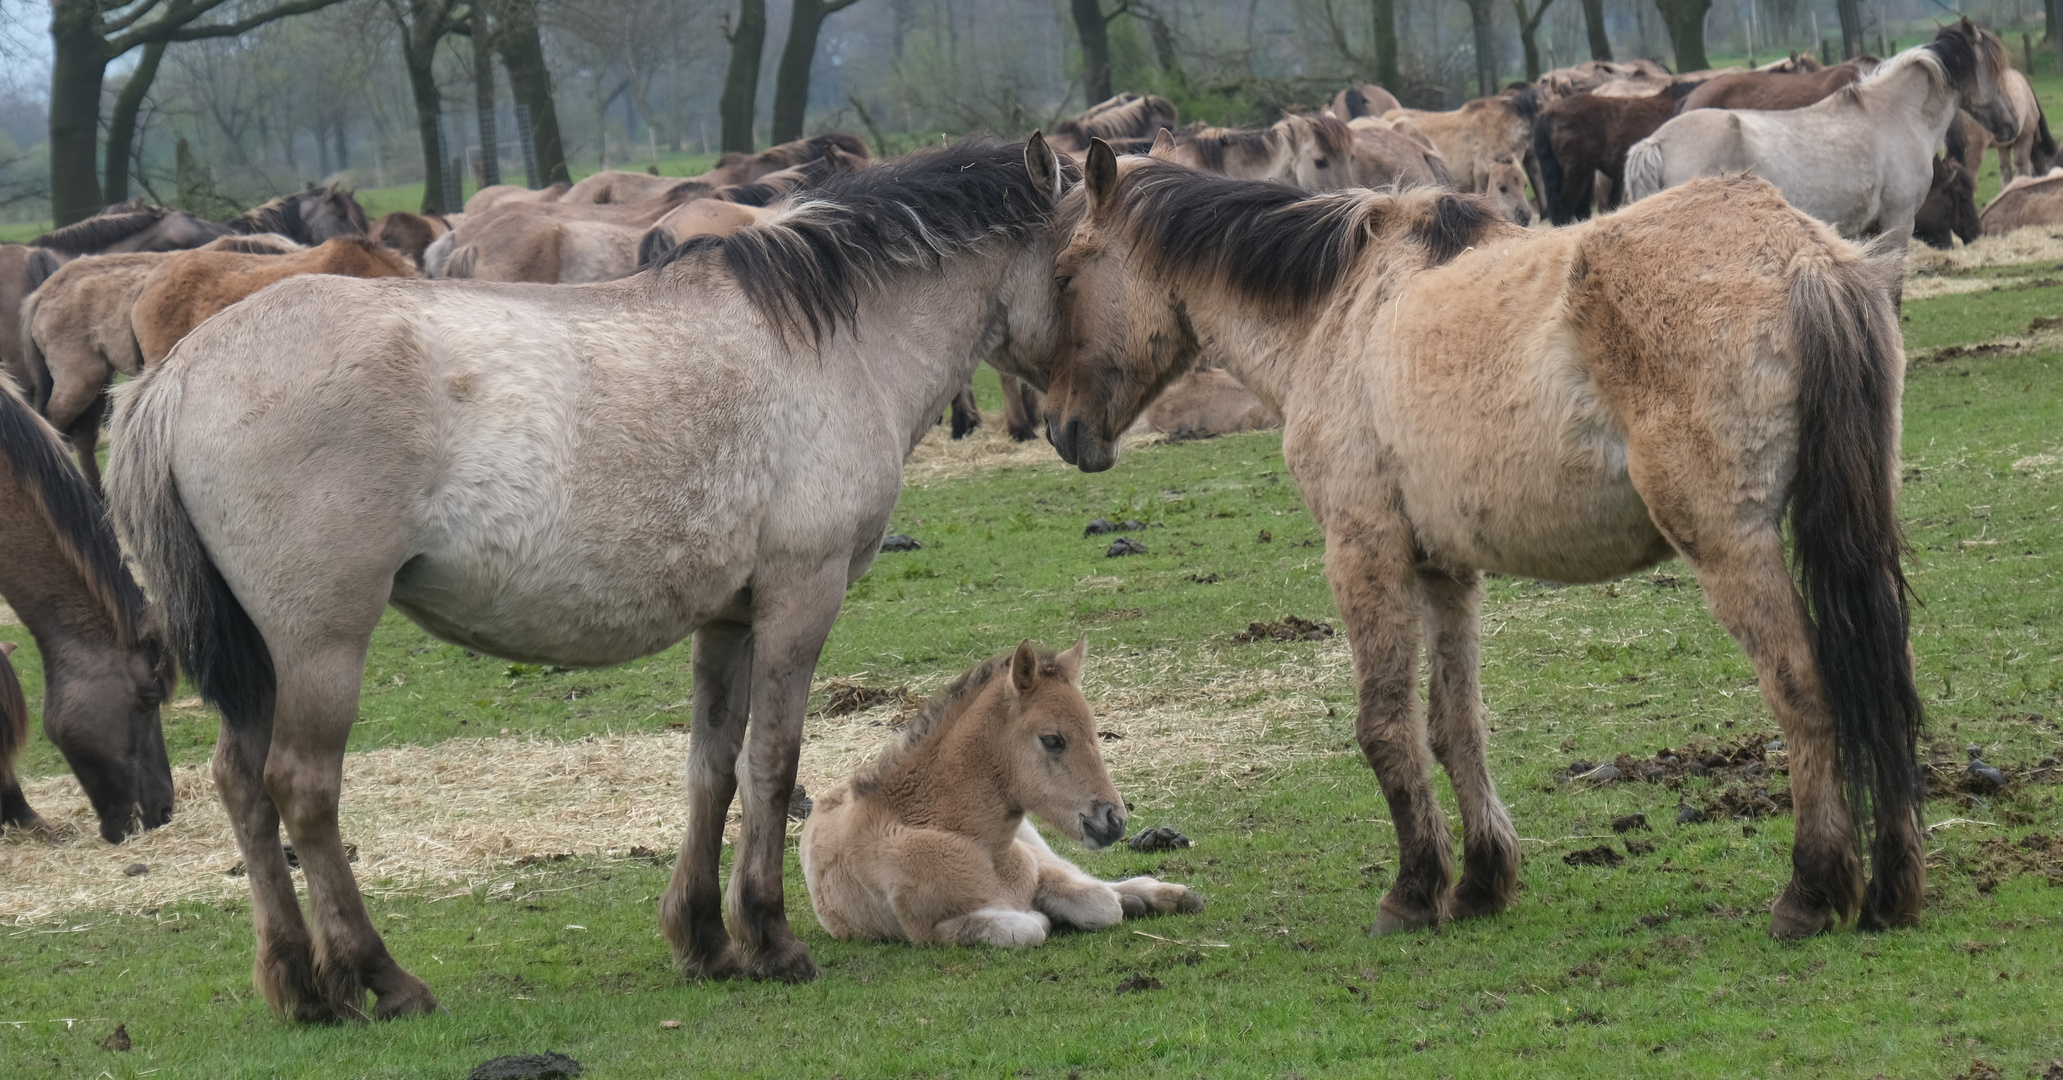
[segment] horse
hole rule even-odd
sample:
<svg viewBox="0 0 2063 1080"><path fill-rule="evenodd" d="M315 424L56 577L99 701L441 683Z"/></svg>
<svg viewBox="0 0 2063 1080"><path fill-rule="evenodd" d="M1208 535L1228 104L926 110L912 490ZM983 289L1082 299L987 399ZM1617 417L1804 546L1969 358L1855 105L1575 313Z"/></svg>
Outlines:
<svg viewBox="0 0 2063 1080"><path fill-rule="evenodd" d="M0 377L12 378L18 386L26 389L34 384L22 351L21 312L27 296L54 272L60 264L57 256L47 250L19 244L0 244Z"/></svg>
<svg viewBox="0 0 2063 1080"><path fill-rule="evenodd" d="M1016 947L1040 946L1055 922L1083 929L1108 929L1127 917L1203 910L1202 896L1184 886L1141 876L1109 883L1093 877L1052 851L1028 815L1093 848L1104 848L1123 837L1127 812L1101 758L1094 714L1078 686L1087 642L1060 653L1034 649L1029 641L968 671L928 702L874 761L816 802L799 838L799 858L816 918L834 938Z"/></svg>
<svg viewBox="0 0 2063 1080"><path fill-rule="evenodd" d="M365 913L337 826L339 778L371 633L389 603L437 637L508 659L593 667L623 662L695 638L687 832L658 916L683 975L808 981L818 971L787 921L781 883L785 825L813 671L847 588L878 556L908 455L980 361L1030 376L1057 350L1056 211L1071 173L1036 135L1026 144L973 137L829 180L758 227L684 243L646 274L579 288L306 275L281 282L203 324L141 378L118 390L109 491L113 516L200 691L224 716L213 772L248 869L258 943L255 981L274 1010L306 1022L346 1018L399 1016L435 1011L433 991L395 961ZM717 882L726 812L742 782L743 821L725 902ZM304 922L277 833L283 821L305 872L314 926Z"/></svg>
<svg viewBox="0 0 2063 1080"><path fill-rule="evenodd" d="M2045 177L2021 176L2008 183L1993 200L1985 206L1980 217L1980 227L1984 235L2002 235L2027 226L2063 226L2063 167L2054 167Z"/></svg>
<svg viewBox="0 0 2063 1080"><path fill-rule="evenodd" d="M424 251L427 276L513 282L566 284L613 280L635 271L640 238L659 218L689 202L714 195L720 190L698 180L673 179L662 193L637 203L505 203L466 218L457 228L437 239Z"/></svg>
<svg viewBox="0 0 2063 1080"><path fill-rule="evenodd" d="M1161 129L1174 129L1177 122L1177 108L1160 96L1124 92L1093 106L1074 117L1054 125L1044 138L1058 151L1077 155L1087 150L1090 138L1119 139L1150 139Z"/></svg>
<svg viewBox="0 0 2063 1080"><path fill-rule="evenodd" d="M1947 157L1935 156L1932 165L1933 176L1929 191L1915 214L1913 237L1937 249L1947 249L1953 246L1952 237L1962 239L1966 244L1975 241L1982 232L1980 215L1974 199L1975 183L1960 162L1952 155Z"/></svg>
<svg viewBox="0 0 2063 1080"><path fill-rule="evenodd" d="M773 205L830 175L867 168L871 160L846 154L834 148L818 159L769 174L751 182L731 185L671 209L637 239L635 270L645 269L679 244L697 235L724 236L771 216Z"/></svg>
<svg viewBox="0 0 2063 1080"><path fill-rule="evenodd" d="M1582 93L1561 99L1543 108L1532 129L1532 147L1542 180L1542 198L1551 221L1558 226L1589 218L1594 207L1604 203L1595 183L1600 174L1610 183L1608 199L1615 201L1624 197L1626 156L1631 146L1652 134L1676 114L1681 101L1699 85L1683 83L1645 97L1605 97Z"/></svg>
<svg viewBox="0 0 2063 1080"><path fill-rule="evenodd" d="M438 238L451 231L452 223L446 215L430 214L417 214L405 211L395 211L384 215L372 225L367 234L372 240L398 251L408 258L419 272L423 267L425 250Z"/></svg>
<svg viewBox="0 0 2063 1080"><path fill-rule="evenodd" d="M144 364L162 361L176 343L206 319L272 283L301 274L337 275L361 278L418 277L407 256L366 236L343 236L309 249L286 254L252 254L203 250L173 254L150 272L130 309L130 322Z"/></svg>
<svg viewBox="0 0 2063 1080"><path fill-rule="evenodd" d="M105 391L118 374L135 376L146 361L131 321L131 311L151 274L182 251L85 256L66 264L24 301L20 315L23 365L30 377L26 388L31 402L73 446L82 472L93 489L100 490L100 473L96 452L99 430L106 413ZM267 234L244 236L225 234L195 250L205 252L234 252L248 255L279 254L299 250L293 241Z"/></svg>
<svg viewBox="0 0 2063 1080"><path fill-rule="evenodd" d="M2022 175L2039 176L2047 172L2057 155L2057 144L2048 127L2045 116L2026 76L2014 68L2003 73L2004 87L2019 121L2014 139L1996 143L2002 184Z"/></svg>
<svg viewBox="0 0 2063 1080"><path fill-rule="evenodd" d="M224 220L222 226L236 234L280 234L309 247L338 237L364 235L368 230L367 218L352 193L335 184L326 186L311 186L299 192L276 197L249 210Z"/></svg>
<svg viewBox="0 0 2063 1080"><path fill-rule="evenodd" d="M1291 115L1264 129L1236 129L1199 125L1178 133L1169 131L1174 159L1189 167L1239 178L1300 183L1302 177L1334 187L1343 181L1315 178L1315 170L1328 170L1336 160L1346 172L1352 156L1351 132L1337 121ZM1149 146L1160 143L1157 135Z"/></svg>
<svg viewBox="0 0 2063 1080"><path fill-rule="evenodd" d="M871 156L863 140L843 132L833 132L780 144L756 154L726 153L710 171L684 179L716 188L753 182L767 175L821 159L835 152L866 161ZM555 201L566 205L628 203L642 203L661 195L684 180L645 173L610 170L596 173L576 183Z"/></svg>
<svg viewBox="0 0 2063 1080"><path fill-rule="evenodd" d="M1380 118L1390 111L1402 107L1401 101L1379 84L1368 83L1350 86L1339 92L1325 108L1323 114L1349 123L1358 118Z"/></svg>
<svg viewBox="0 0 2063 1080"><path fill-rule="evenodd" d="M1814 103L1858 81L1882 63L1874 57L1865 55L1831 66L1795 72L1761 70L1720 75L1697 85L1683 96L1680 111L1709 108L1779 110L1800 108Z"/></svg>
<svg viewBox="0 0 2063 1080"><path fill-rule="evenodd" d="M1207 438L1225 434L1280 428L1283 419L1230 375L1218 368L1195 366L1170 383L1140 415L1132 430L1163 434L1179 439Z"/></svg>
<svg viewBox="0 0 2063 1080"><path fill-rule="evenodd" d="M98 816L100 834L108 843L120 843L140 823L145 830L165 824L173 814L174 792L158 709L176 685L176 668L161 630L125 563L97 496L66 460L56 432L36 416L7 380L0 378L0 551L0 595L38 642L44 677L44 731L64 756ZM27 711L6 661L5 686L0 686L0 824L35 829L42 822L23 798L10 765L27 738Z"/></svg>
<svg viewBox="0 0 2063 1080"><path fill-rule="evenodd" d="M1319 152L1298 154L1293 179L1308 190L1330 190L1343 187L1425 186L1454 186L1444 161L1422 134L1374 117L1364 117L1348 122L1321 115L1316 117L1295 116L1285 120L1298 140L1308 140Z"/></svg>
<svg viewBox="0 0 2063 1080"><path fill-rule="evenodd" d="M1914 216L1931 185L1931 158L1961 106L2003 142L2017 135L2018 119L2000 81L2010 66L1999 38L1964 19L1942 28L1932 42L1898 54L1861 81L1807 107L1783 111L1702 109L1680 114L1630 150L1626 170L1630 198L1639 199L1697 176L1746 171L1770 180L1796 205L1850 236L1892 235L1902 242L1911 233Z"/></svg>
<svg viewBox="0 0 2063 1080"><path fill-rule="evenodd" d="M1487 770L1479 664L1483 572L1571 583L1606 581L1680 555L1696 574L1710 610L1747 652L1788 745L1796 819L1792 879L1774 904L1769 931L1781 939L1816 934L1854 916L1865 928L1913 924L1923 910L1922 782L1915 749L1923 715L1912 672L1897 504L1903 351L1893 292L1902 275L1904 245L1859 247L1787 203L1774 185L1753 176L1704 177L1593 221L1541 233L1506 224L1480 198L1430 191L1315 194L1226 180L1091 147L1071 240L1058 259L1065 343L1048 374L1048 435L1063 460L1092 473L1115 464L1118 436L1160 388L1206 353L1284 417L1283 456L1325 538L1324 565L1350 641L1359 698L1356 739L1379 781L1400 844L1396 879L1378 906L1379 934L1503 911L1518 887L1519 840ZM1454 885L1450 835L1428 774L1428 748L1449 773L1463 820L1464 873ZM1858 825L1872 819L1874 876L1865 884ZM1422 634L1430 675L1423 719L1415 688ZM1785 564L1787 505L1804 599Z"/></svg>
<svg viewBox="0 0 2063 1080"><path fill-rule="evenodd" d="M1384 114L1385 121L1406 120L1436 148L1454 181L1474 184L1476 178L1491 175L1492 164L1501 158L1520 163L1531 175L1532 127L1543 104L1543 97L1537 89L1525 89L1472 100L1455 110L1442 113L1400 108Z"/></svg>
<svg viewBox="0 0 2063 1080"><path fill-rule="evenodd" d="M521 185L507 184L490 185L481 188L462 205L462 214L478 213L503 202L520 202L543 203L556 202L570 189L571 183L560 181L541 189L531 189Z"/></svg>
<svg viewBox="0 0 2063 1080"><path fill-rule="evenodd" d="M14 767L15 760L29 739L29 713L25 695L12 666L11 657L18 647L16 642L0 640L0 830L11 828L47 832L50 827L27 802Z"/></svg>
<svg viewBox="0 0 2063 1080"><path fill-rule="evenodd" d="M186 211L148 205L139 199L109 207L92 217L38 236L31 244L65 260L82 255L169 251L190 249L232 232L228 227L203 219Z"/></svg>

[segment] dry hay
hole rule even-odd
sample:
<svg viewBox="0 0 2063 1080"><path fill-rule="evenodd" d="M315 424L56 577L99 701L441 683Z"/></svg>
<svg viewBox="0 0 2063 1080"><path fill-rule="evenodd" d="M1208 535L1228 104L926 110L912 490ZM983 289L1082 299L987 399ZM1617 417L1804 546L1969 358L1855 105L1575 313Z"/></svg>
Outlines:
<svg viewBox="0 0 2063 1080"><path fill-rule="evenodd" d="M1906 268L1908 279L1985 267L2063 261L2063 229L2053 225L2026 226L2001 236L1981 236L1976 242L1947 249L1935 249L1917 241L1910 241ZM1914 298L1909 284L1907 297Z"/></svg>
<svg viewBox="0 0 2063 1080"><path fill-rule="evenodd" d="M529 874L518 862L563 854L628 858L633 848L673 851L686 825L679 785L689 746L684 731L565 740L486 738L351 753L345 760L341 832L362 853L354 871L367 894L459 895L478 888L505 889ZM1145 807L1209 777L1245 784L1294 761L1346 750L1347 720L1330 719L1318 688L1347 683L1348 657L1343 641L1289 647L1268 667L1236 666L1207 644L1190 657L1091 657L1087 689L1104 731L1121 737L1102 744L1110 769L1135 803ZM205 764L175 769L176 812L171 824L115 847L100 841L89 805L68 774L26 782L28 800L68 835L54 843L15 832L0 840L0 923L24 927L88 910L150 911L176 901L244 898L246 879L227 873L241 860ZM825 791L873 756L908 707L899 700L836 718L810 717L798 777L811 791ZM122 871L138 862L150 872L131 878ZM928 692L953 674L940 673Z"/></svg>
<svg viewBox="0 0 2063 1080"><path fill-rule="evenodd" d="M4 602L0 602L0 625L9 626L22 625L20 620L16 613L8 606Z"/></svg>
<svg viewBox="0 0 2063 1080"><path fill-rule="evenodd" d="M958 477L1002 467L1032 467L1064 472L1074 469L1062 461L1043 436L1021 443L1010 438L1000 412L983 412L981 425L961 440L952 440L948 424L934 425L914 450L905 465L904 482L914 484ZM1126 449L1167 441L1159 434L1127 434L1121 444Z"/></svg>

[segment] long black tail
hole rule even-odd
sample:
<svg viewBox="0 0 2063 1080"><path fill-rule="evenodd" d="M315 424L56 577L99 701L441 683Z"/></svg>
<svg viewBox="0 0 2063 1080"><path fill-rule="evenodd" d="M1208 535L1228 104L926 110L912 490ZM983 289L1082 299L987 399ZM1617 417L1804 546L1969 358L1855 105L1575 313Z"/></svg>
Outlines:
<svg viewBox="0 0 2063 1080"><path fill-rule="evenodd" d="M1870 896L1865 897L1865 916L1917 917L1921 874L1914 837L1924 791L1916 750L1924 718L1908 644L1908 587L1900 565L1904 547L1897 513L1904 356L1890 289L1900 273L1903 251L1866 260L1808 268L1795 280L1791 299L1795 338L1803 356L1799 456L1790 505L1795 561L1814 623L1814 656L1836 728L1841 771L1859 830L1869 810L1877 838ZM1910 912L1884 911L1884 890L1910 908Z"/></svg>
<svg viewBox="0 0 2063 1080"><path fill-rule="evenodd" d="M1553 148L1551 134L1555 119L1551 114L1537 119L1532 127L1533 153L1538 166L1544 204L1552 222L1558 226L1571 223L1575 218L1564 210L1562 203L1565 179L1563 168Z"/></svg>

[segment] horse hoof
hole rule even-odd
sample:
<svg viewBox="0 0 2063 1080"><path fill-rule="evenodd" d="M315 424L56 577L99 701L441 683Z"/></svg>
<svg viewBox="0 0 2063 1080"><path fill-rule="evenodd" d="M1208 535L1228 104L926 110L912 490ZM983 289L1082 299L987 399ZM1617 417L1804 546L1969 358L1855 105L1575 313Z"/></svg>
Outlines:
<svg viewBox="0 0 2063 1080"><path fill-rule="evenodd" d="M1385 906L1379 909L1377 920L1368 932L1374 936L1385 936L1398 933L1432 929L1437 925L1437 919L1432 912L1414 913L1400 912Z"/></svg>
<svg viewBox="0 0 2063 1080"><path fill-rule="evenodd" d="M1122 893L1118 895L1123 918L1140 918L1149 914L1151 909L1144 898L1130 893Z"/></svg>
<svg viewBox="0 0 2063 1080"><path fill-rule="evenodd" d="M382 1021L414 1016L431 1015L439 1010L437 999L425 982L408 975L407 984L379 995L375 1001L374 1018Z"/></svg>
<svg viewBox="0 0 2063 1080"><path fill-rule="evenodd" d="M1176 909L1179 913L1195 913L1204 910L1206 903L1205 897L1195 890L1185 888L1177 902Z"/></svg>
<svg viewBox="0 0 2063 1080"><path fill-rule="evenodd" d="M1773 938L1786 941L1799 940L1830 931L1837 921L1831 908L1790 903L1786 897L1773 910L1768 934Z"/></svg>
<svg viewBox="0 0 2063 1080"><path fill-rule="evenodd" d="M1465 879L1457 889L1452 906L1452 919L1459 920L1494 916L1502 913L1509 905L1508 897L1491 888L1475 888Z"/></svg>
<svg viewBox="0 0 2063 1080"><path fill-rule="evenodd" d="M744 972L738 949L726 939L720 949L707 955L680 957L677 962L682 975L690 981L725 981L739 977Z"/></svg>
<svg viewBox="0 0 2063 1080"><path fill-rule="evenodd" d="M755 954L746 966L746 974L756 980L801 984L814 981L820 973L810 956L806 947L797 943L786 950L763 950Z"/></svg>

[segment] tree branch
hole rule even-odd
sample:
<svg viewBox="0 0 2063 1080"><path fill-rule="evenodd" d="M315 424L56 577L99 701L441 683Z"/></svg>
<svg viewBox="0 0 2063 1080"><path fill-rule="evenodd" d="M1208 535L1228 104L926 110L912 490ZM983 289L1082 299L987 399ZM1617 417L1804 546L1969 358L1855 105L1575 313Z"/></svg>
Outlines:
<svg viewBox="0 0 2063 1080"><path fill-rule="evenodd" d="M342 0L291 0L234 22L201 26L189 25L195 20L220 6L226 0L186 0L166 9L164 15L147 26L135 27L108 41L111 55L119 55L137 46L159 41L186 41L239 36L257 27L279 19L320 10Z"/></svg>
<svg viewBox="0 0 2063 1080"><path fill-rule="evenodd" d="M162 0L146 0L127 14L103 23L103 33L117 33L129 27L158 7Z"/></svg>
<svg viewBox="0 0 2063 1080"><path fill-rule="evenodd" d="M853 5L859 0L835 0L824 7L824 14L827 15L835 13Z"/></svg>
<svg viewBox="0 0 2063 1080"><path fill-rule="evenodd" d="M1102 16L1105 25L1130 12L1131 0L1122 0L1110 13Z"/></svg>

